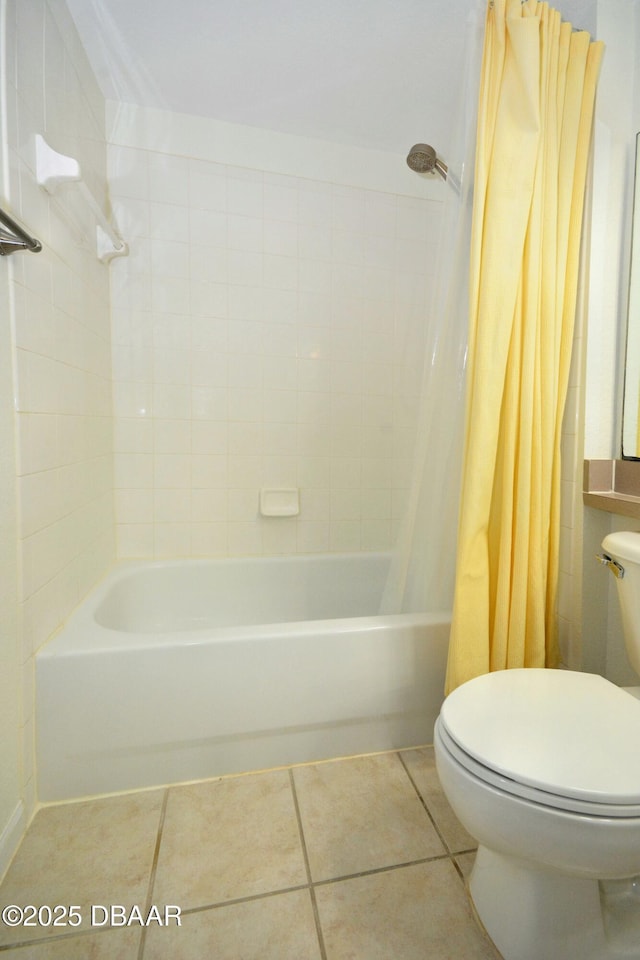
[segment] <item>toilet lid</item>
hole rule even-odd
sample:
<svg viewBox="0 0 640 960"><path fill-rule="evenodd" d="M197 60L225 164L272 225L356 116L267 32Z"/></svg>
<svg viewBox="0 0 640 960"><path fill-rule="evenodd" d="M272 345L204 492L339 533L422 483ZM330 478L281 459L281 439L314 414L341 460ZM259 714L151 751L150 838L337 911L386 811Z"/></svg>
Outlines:
<svg viewBox="0 0 640 960"><path fill-rule="evenodd" d="M640 701L600 676L569 671L538 669L513 669L483 675L464 684L449 695L442 706L440 720L446 732L460 750L485 768L520 784L558 796L596 804L638 806L640 802ZM629 810L628 815L639 815Z"/></svg>

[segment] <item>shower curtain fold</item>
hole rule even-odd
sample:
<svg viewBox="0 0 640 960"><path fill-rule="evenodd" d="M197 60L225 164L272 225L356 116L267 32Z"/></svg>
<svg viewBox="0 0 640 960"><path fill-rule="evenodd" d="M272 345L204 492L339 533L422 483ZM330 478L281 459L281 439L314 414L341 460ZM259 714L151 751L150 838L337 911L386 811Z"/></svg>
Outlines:
<svg viewBox="0 0 640 960"><path fill-rule="evenodd" d="M555 609L558 564L561 424L569 372L577 287L578 254L595 91L602 47L583 32L574 32L548 4L529 0L492 0L488 7L479 101L469 293L469 348L466 426L453 615L446 692L478 674L511 667L556 666Z"/></svg>

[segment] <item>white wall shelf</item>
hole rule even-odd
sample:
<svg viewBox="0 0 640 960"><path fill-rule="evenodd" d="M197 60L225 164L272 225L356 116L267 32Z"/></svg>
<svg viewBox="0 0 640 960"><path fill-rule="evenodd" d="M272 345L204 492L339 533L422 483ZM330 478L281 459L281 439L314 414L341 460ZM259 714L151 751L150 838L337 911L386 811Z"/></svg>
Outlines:
<svg viewBox="0 0 640 960"><path fill-rule="evenodd" d="M115 257L128 255L128 247L112 222L107 216L83 179L79 162L73 158L60 153L51 148L41 135L35 134L36 163L36 178L39 185L51 195L56 197L60 209L65 217L79 232L85 232L77 221L68 204L64 204L58 194L61 184L76 183L96 222L96 253L100 261L106 263Z"/></svg>

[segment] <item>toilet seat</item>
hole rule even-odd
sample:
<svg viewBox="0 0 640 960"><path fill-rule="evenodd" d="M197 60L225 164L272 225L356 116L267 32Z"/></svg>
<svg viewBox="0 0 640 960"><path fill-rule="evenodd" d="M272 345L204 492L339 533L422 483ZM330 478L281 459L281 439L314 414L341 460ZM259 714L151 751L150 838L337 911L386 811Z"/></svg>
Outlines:
<svg viewBox="0 0 640 960"><path fill-rule="evenodd" d="M590 816L613 818L640 818L640 702L598 675L558 670L521 669L495 672L468 681L445 699L436 728L437 738L453 759L474 776L501 791L532 802Z"/></svg>

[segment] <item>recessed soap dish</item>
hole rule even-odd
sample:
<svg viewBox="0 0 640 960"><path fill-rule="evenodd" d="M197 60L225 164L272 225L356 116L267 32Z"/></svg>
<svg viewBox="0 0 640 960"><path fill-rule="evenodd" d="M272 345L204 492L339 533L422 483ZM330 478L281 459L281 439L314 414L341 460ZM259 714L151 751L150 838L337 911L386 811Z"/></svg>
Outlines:
<svg viewBox="0 0 640 960"><path fill-rule="evenodd" d="M261 515L267 517L283 517L296 516L300 513L299 502L299 492L298 488L284 488L270 489L262 488L260 492L259 506Z"/></svg>

